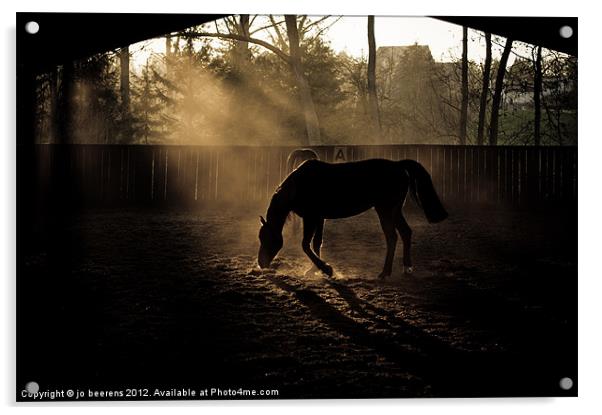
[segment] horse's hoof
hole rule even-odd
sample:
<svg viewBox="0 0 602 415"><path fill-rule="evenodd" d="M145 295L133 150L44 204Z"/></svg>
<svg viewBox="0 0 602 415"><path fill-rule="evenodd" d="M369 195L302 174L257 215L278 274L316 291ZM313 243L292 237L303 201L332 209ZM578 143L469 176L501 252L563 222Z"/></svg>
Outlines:
<svg viewBox="0 0 602 415"><path fill-rule="evenodd" d="M313 276L320 270L314 265L305 272L305 276Z"/></svg>
<svg viewBox="0 0 602 415"><path fill-rule="evenodd" d="M414 271L413 266L404 266L404 274L412 274Z"/></svg>
<svg viewBox="0 0 602 415"><path fill-rule="evenodd" d="M328 265L329 264L325 264L321 267L321 271L329 277L332 277L333 275L333 270L332 266Z"/></svg>

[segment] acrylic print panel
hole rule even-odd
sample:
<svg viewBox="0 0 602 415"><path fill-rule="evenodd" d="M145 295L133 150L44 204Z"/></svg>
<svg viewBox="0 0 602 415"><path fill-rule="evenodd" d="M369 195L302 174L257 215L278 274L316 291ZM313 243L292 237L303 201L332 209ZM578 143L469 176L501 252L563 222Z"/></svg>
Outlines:
<svg viewBox="0 0 602 415"><path fill-rule="evenodd" d="M577 18L81 14L18 13L18 48L17 401L568 396L577 396Z"/></svg>

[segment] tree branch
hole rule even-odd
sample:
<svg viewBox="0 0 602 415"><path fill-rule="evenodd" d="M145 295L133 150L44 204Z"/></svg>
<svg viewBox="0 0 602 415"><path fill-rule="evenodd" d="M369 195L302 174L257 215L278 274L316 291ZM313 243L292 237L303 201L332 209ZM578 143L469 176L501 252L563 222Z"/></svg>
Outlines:
<svg viewBox="0 0 602 415"><path fill-rule="evenodd" d="M254 34L258 32L263 30L272 28L284 23L285 23L284 20L277 22L271 17L270 16L271 21L272 22L268 25L263 26L253 30L250 34Z"/></svg>
<svg viewBox="0 0 602 415"><path fill-rule="evenodd" d="M273 52L284 61L290 65L290 56L285 53L281 50L274 46L262 40L250 37L234 34L216 33L194 32L188 32L183 34L184 36L191 37L209 37L225 39L241 41L256 44L265 48Z"/></svg>
<svg viewBox="0 0 602 415"><path fill-rule="evenodd" d="M250 19L249 26L249 27L252 26L255 20L258 16L259 15L255 15Z"/></svg>
<svg viewBox="0 0 602 415"><path fill-rule="evenodd" d="M317 39L326 31L327 31L336 23L343 17L341 16L337 16L334 21L326 26L323 27L319 29L319 30L313 37L313 39ZM330 17L332 16L327 16ZM309 24L308 27L310 26Z"/></svg>
<svg viewBox="0 0 602 415"><path fill-rule="evenodd" d="M328 19L332 16L329 15L325 16L319 19L314 21L310 21L305 27L304 25L307 17L305 14L301 20L299 29L304 35L308 32L311 27L315 26Z"/></svg>
<svg viewBox="0 0 602 415"><path fill-rule="evenodd" d="M279 24L283 23L285 21L277 23L276 22L273 16L274 15L269 15L269 18L272 24L277 36L279 41L283 46L287 44L287 43L282 34L279 28Z"/></svg>

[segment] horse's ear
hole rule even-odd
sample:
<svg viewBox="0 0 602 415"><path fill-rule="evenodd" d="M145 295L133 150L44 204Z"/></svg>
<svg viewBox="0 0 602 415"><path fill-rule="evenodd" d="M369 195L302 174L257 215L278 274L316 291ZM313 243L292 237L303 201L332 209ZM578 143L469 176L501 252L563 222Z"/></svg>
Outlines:
<svg viewBox="0 0 602 415"><path fill-rule="evenodd" d="M261 216L260 217L260 221L262 225L265 225L266 224L266 220Z"/></svg>

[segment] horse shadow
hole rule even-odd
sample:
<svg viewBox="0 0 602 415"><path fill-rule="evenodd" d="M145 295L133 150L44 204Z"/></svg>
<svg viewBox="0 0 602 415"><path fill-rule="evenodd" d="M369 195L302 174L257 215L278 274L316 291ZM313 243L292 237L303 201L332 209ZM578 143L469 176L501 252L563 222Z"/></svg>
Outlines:
<svg viewBox="0 0 602 415"><path fill-rule="evenodd" d="M516 365L511 362L512 357L499 352L478 352L459 349L413 325L391 312L358 297L353 289L339 282L333 281L327 282L349 306L350 310L377 327L386 329L376 331L349 317L328 302L313 290L300 286L296 286L276 276L268 276L267 279L277 287L291 294L306 307L313 318L324 323L357 344L374 350L378 355L395 364L401 369L422 380L434 396L446 397L471 396L510 396L525 385L525 381L515 380Z"/></svg>

